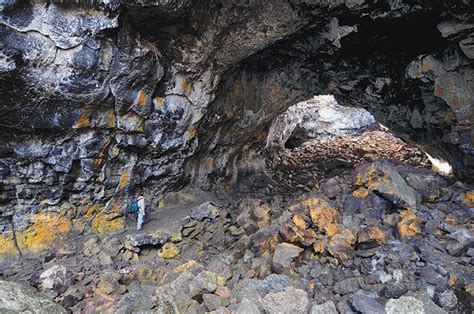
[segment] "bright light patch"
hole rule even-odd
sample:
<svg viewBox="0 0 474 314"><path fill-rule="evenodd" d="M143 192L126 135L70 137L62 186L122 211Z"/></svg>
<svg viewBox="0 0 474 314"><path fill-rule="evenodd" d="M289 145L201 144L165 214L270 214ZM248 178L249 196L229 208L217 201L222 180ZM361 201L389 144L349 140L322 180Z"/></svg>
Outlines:
<svg viewBox="0 0 474 314"><path fill-rule="evenodd" d="M453 170L451 165L446 161L441 159L438 159L425 152L429 160L432 164L432 170L437 173L444 176L450 176L453 174Z"/></svg>

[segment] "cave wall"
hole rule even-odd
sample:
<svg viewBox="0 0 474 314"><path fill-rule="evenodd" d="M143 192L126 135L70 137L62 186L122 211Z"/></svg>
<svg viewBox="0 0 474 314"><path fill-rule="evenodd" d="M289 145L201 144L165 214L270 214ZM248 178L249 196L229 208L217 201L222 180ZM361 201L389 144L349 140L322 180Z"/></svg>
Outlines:
<svg viewBox="0 0 474 314"><path fill-rule="evenodd" d="M0 48L0 199L2 216L12 214L18 228L27 229L43 211L66 212L73 219L95 204L102 204L99 211L111 214L106 220L113 221L139 187L154 195L192 182L207 187L220 181L238 182L239 169L254 170L263 165L258 161L271 120L296 101L323 93L334 94L341 104L364 107L395 131L425 143L447 146L453 162L466 171L472 171L472 156L473 26L469 0L451 2L412 0L282 1L142 1L134 2L100 1L82 5L61 1L9 1L1 3ZM0 221L0 230L7 232L10 225Z"/></svg>

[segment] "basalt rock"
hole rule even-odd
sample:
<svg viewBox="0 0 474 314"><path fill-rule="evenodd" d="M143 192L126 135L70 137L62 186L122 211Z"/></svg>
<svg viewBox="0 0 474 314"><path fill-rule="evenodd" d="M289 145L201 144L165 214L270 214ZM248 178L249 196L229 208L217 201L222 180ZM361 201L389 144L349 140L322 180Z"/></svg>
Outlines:
<svg viewBox="0 0 474 314"><path fill-rule="evenodd" d="M330 104L319 113L325 125L334 119L337 106L359 107L340 114L353 131L377 121L424 144L439 146L431 156L447 160L457 172L470 176L473 158L470 124L470 107L472 103L472 18L467 0L447 3L424 1L414 6L405 1L388 1L382 5L365 1L270 1L241 3L185 1L158 2L142 1L135 3L121 1L74 4L33 0L28 2L10 1L1 6L0 36L3 44L0 54L1 117L0 166L2 214L14 214L16 221L25 221L32 208L42 204L59 204L67 200L76 207L91 202L104 207L104 213L122 212L139 187L154 195L190 182L206 187L223 178L226 186L246 179L246 174L263 168L262 153L272 121L289 107L319 94L330 95ZM312 125L311 117L302 115L299 128ZM349 128L337 126L333 133L348 133ZM314 128L309 137L323 135ZM8 224L1 222L2 228L12 232ZM26 223L20 226L21 231L29 227Z"/></svg>

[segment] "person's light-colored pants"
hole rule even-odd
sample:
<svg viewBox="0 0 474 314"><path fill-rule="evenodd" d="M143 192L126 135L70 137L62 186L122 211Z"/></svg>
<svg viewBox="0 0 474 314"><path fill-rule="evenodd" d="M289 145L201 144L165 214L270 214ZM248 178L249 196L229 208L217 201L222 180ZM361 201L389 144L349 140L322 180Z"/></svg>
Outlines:
<svg viewBox="0 0 474 314"><path fill-rule="evenodd" d="M145 215L140 213L138 215L137 226L137 230L140 230L144 222L144 219Z"/></svg>

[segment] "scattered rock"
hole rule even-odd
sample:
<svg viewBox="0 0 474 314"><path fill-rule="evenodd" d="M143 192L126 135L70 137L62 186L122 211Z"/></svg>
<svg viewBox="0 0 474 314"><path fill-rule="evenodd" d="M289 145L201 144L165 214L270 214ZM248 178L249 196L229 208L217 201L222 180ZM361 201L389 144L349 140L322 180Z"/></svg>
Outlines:
<svg viewBox="0 0 474 314"><path fill-rule="evenodd" d="M438 297L440 305L444 308L448 310L451 310L455 308L458 302L458 300L456 296L453 291L449 290L447 290L442 293Z"/></svg>
<svg viewBox="0 0 474 314"><path fill-rule="evenodd" d="M384 314L385 312L384 306L376 300L377 296L375 294L366 292L362 290L358 290L352 297L352 305L354 309L361 313Z"/></svg>
<svg viewBox="0 0 474 314"><path fill-rule="evenodd" d="M333 291L338 294L343 295L356 292L360 289L360 278L349 278L336 283L333 288Z"/></svg>
<svg viewBox="0 0 474 314"><path fill-rule="evenodd" d="M303 249L295 245L288 243L279 243L276 248L273 257L273 268L276 273L281 273L287 268L291 266L291 264L299 255L303 250Z"/></svg>
<svg viewBox="0 0 474 314"><path fill-rule="evenodd" d="M383 245L385 244L385 236L383 232L376 226L370 226L360 230L357 236L357 243L359 248L363 249L367 249Z"/></svg>
<svg viewBox="0 0 474 314"><path fill-rule="evenodd" d="M291 287L287 287L282 291L274 293L269 293L263 298L262 305L264 309L267 313L307 313L309 309L309 302L307 294L305 291Z"/></svg>
<svg viewBox="0 0 474 314"><path fill-rule="evenodd" d="M401 238L408 238L413 237L421 233L421 220L413 211L409 210L400 211L400 219L397 224L397 228L398 234Z"/></svg>
<svg viewBox="0 0 474 314"><path fill-rule="evenodd" d="M61 293L67 290L71 283L71 278L68 273L66 267L60 265L56 265L46 270L40 275L39 280L39 285L40 289L44 292L54 291L58 293Z"/></svg>
<svg viewBox="0 0 474 314"><path fill-rule="evenodd" d="M339 313L334 302L330 300L331 301L326 301L325 303L321 304L313 304L311 308L310 314L337 314Z"/></svg>
<svg viewBox="0 0 474 314"><path fill-rule="evenodd" d="M204 219L208 219L213 220L217 218L219 214L219 211L217 206L208 201L208 202L203 203L193 209L191 215L192 218L198 221L203 221Z"/></svg>
<svg viewBox="0 0 474 314"><path fill-rule="evenodd" d="M356 241L356 238L352 230L346 228L332 238L329 243L328 250L331 255L339 259L344 262L347 262L351 260L353 255L353 247Z"/></svg>
<svg viewBox="0 0 474 314"><path fill-rule="evenodd" d="M322 188L324 192L328 198L332 199L338 195L342 190L340 186L339 185L339 181L335 178L331 178L322 184Z"/></svg>
<svg viewBox="0 0 474 314"><path fill-rule="evenodd" d="M399 314L404 313L421 314L425 314L424 306L422 302L413 297L403 296L397 299L389 299L385 306L385 310L387 314Z"/></svg>
<svg viewBox="0 0 474 314"><path fill-rule="evenodd" d="M270 223L270 208L265 205L262 205L260 200L256 199L245 199L239 203L239 208L240 214L237 218L237 223L242 227L243 227L248 234L252 234L262 228L266 226Z"/></svg>

